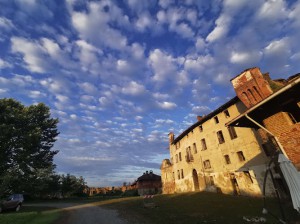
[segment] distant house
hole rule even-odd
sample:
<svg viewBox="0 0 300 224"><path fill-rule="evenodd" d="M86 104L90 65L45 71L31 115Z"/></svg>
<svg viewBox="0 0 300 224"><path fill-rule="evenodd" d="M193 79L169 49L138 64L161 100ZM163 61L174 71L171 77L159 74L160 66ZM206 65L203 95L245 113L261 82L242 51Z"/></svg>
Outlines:
<svg viewBox="0 0 300 224"><path fill-rule="evenodd" d="M138 178L136 182L136 186L138 191L138 194L141 195L156 194L161 192L162 185L161 180L161 176L154 174L153 171L148 172L147 170L143 175Z"/></svg>

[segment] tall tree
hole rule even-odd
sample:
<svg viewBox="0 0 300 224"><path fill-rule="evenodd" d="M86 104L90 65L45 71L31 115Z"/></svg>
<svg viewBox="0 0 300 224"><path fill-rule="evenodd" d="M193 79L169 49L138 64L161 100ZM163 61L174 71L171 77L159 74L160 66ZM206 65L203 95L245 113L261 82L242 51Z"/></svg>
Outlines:
<svg viewBox="0 0 300 224"><path fill-rule="evenodd" d="M43 171L42 170L52 171L55 167L53 161L53 157L59 152L51 150L56 139L59 133L57 129L58 119L51 118L50 109L42 103L26 107L19 102L13 99L0 99L0 192L11 191L28 191L33 188L34 182Z"/></svg>

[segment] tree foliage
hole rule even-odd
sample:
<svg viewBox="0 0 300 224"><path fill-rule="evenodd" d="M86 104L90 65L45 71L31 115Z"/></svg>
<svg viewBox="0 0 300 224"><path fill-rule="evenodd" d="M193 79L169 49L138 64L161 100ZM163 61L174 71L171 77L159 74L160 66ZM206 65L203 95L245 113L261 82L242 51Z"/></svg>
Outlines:
<svg viewBox="0 0 300 224"><path fill-rule="evenodd" d="M53 161L53 157L59 152L57 151L51 150L56 139L59 133L57 129L58 119L51 118L50 112L49 108L42 103L26 107L19 102L13 99L0 99L0 193L12 191L19 191L19 192L35 190L37 182L51 176L55 167Z"/></svg>

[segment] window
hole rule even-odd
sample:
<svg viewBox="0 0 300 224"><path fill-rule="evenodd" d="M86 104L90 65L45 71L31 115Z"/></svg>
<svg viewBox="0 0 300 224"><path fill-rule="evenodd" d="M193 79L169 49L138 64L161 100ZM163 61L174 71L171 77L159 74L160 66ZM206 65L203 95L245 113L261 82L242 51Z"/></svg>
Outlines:
<svg viewBox="0 0 300 224"><path fill-rule="evenodd" d="M255 104L256 100L257 101L255 97L250 89L248 89L248 93L250 97L251 96L253 99Z"/></svg>
<svg viewBox="0 0 300 224"><path fill-rule="evenodd" d="M171 157L171 164L173 164L173 157Z"/></svg>
<svg viewBox="0 0 300 224"><path fill-rule="evenodd" d="M207 148L206 142L205 139L201 139L202 150L206 150Z"/></svg>
<svg viewBox="0 0 300 224"><path fill-rule="evenodd" d="M180 144L179 140L176 144L176 149L179 149L180 148Z"/></svg>
<svg viewBox="0 0 300 224"><path fill-rule="evenodd" d="M187 147L186 150L186 160L187 162L191 162L194 161L193 156L191 152L191 147Z"/></svg>
<svg viewBox="0 0 300 224"><path fill-rule="evenodd" d="M184 178L183 169L181 169L181 178L183 179Z"/></svg>
<svg viewBox="0 0 300 224"><path fill-rule="evenodd" d="M249 171L244 171L245 177L246 175L248 179L252 184L253 182L253 180Z"/></svg>
<svg viewBox="0 0 300 224"><path fill-rule="evenodd" d="M259 92L255 86L253 86L254 91L257 95L259 98L260 101L262 98Z"/></svg>
<svg viewBox="0 0 300 224"><path fill-rule="evenodd" d="M250 104L249 98L248 97L245 91L244 93L243 91L242 96L243 100L244 99L247 104Z"/></svg>
<svg viewBox="0 0 300 224"><path fill-rule="evenodd" d="M209 160L205 160L203 163L205 169L207 169L211 168L211 165Z"/></svg>
<svg viewBox="0 0 300 224"><path fill-rule="evenodd" d="M222 133L222 131L218 131L217 134L218 140L220 145L221 144L225 142L225 141L224 137Z"/></svg>
<svg viewBox="0 0 300 224"><path fill-rule="evenodd" d="M238 151L240 152L237 152L238 157L240 161L245 161L246 160L242 151Z"/></svg>
<svg viewBox="0 0 300 224"><path fill-rule="evenodd" d="M195 155L197 152L197 148L196 143L193 143L193 148Z"/></svg>
<svg viewBox="0 0 300 224"><path fill-rule="evenodd" d="M175 173L173 171L173 179L175 179Z"/></svg>
<svg viewBox="0 0 300 224"><path fill-rule="evenodd" d="M200 132L203 132L203 126L201 124L199 127Z"/></svg>
<svg viewBox="0 0 300 224"><path fill-rule="evenodd" d="M217 116L215 116L214 119L216 124L219 123L219 120Z"/></svg>
<svg viewBox="0 0 300 224"><path fill-rule="evenodd" d="M234 127L232 126L228 126L227 128L231 139L233 139L237 138L237 135Z"/></svg>
<svg viewBox="0 0 300 224"><path fill-rule="evenodd" d="M179 161L182 161L181 152L179 152Z"/></svg>
<svg viewBox="0 0 300 224"><path fill-rule="evenodd" d="M226 164L231 164L230 158L229 155L224 155L225 160Z"/></svg>
<svg viewBox="0 0 300 224"><path fill-rule="evenodd" d="M176 159L176 163L178 163L178 155L177 154L175 155Z"/></svg>
<svg viewBox="0 0 300 224"><path fill-rule="evenodd" d="M178 179L180 179L180 171L178 169L177 172Z"/></svg>
<svg viewBox="0 0 300 224"><path fill-rule="evenodd" d="M228 117L229 119L230 115L228 110L224 110L224 114L227 119Z"/></svg>

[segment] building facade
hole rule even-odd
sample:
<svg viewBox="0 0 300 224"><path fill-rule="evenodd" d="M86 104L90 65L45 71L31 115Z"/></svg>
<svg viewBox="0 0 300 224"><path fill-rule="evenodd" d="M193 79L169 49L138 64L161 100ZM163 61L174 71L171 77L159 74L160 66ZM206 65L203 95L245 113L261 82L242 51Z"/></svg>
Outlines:
<svg viewBox="0 0 300 224"><path fill-rule="evenodd" d="M154 174L153 171L150 170L149 172L147 171L141 176L137 179L136 184L136 188L138 192L139 195L151 195L161 193L162 184L161 180L161 176Z"/></svg>
<svg viewBox="0 0 300 224"><path fill-rule="evenodd" d="M162 179L162 187L163 193L168 193L198 191L206 191L221 192L227 194L232 194L256 196L262 196L265 169L271 157L266 150L266 143L270 143L271 139L265 138L268 134L264 130L260 130L256 127L252 128L237 127L225 125L242 114L250 108L272 95L274 91L271 84L275 83L270 80L268 74L262 74L258 68L253 68L244 71L238 76L231 80L237 94L238 95L211 113L203 117L198 117L198 121L183 132L176 139L173 133L169 133L169 141L170 159L165 159L162 163L161 167ZM268 181L266 185L268 195L274 195L274 188L272 182ZM285 85L280 82L276 86ZM269 144L272 150L273 145Z"/></svg>

